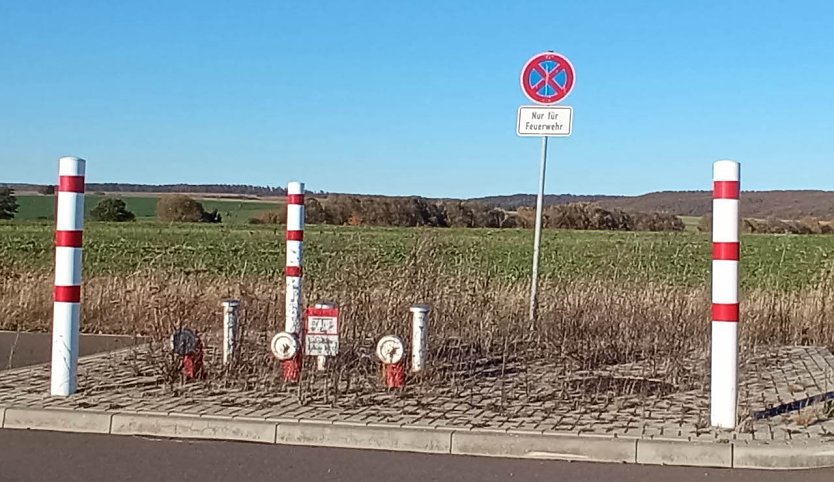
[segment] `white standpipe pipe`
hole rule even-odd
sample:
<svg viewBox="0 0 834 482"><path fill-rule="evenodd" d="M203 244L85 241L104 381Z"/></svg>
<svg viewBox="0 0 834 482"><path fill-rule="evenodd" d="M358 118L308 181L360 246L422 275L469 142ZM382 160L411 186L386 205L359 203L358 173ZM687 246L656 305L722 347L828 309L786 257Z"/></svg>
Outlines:
<svg viewBox="0 0 834 482"><path fill-rule="evenodd" d="M229 366L236 350L239 312L240 301L236 300L227 300L222 303L223 307L223 332L224 336L223 351L223 364Z"/></svg>
<svg viewBox="0 0 834 482"><path fill-rule="evenodd" d="M428 335L429 323L428 314L431 308L427 305L420 304L411 306L410 311L412 314L412 336L411 359L411 371L414 373L423 371L426 366L426 361L428 346Z"/></svg>

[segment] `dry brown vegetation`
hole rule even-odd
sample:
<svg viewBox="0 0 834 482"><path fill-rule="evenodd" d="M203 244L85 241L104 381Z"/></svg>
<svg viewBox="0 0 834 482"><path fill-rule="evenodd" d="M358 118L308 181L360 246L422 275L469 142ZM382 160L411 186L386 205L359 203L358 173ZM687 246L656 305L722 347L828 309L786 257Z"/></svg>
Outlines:
<svg viewBox="0 0 834 482"><path fill-rule="evenodd" d="M424 301L432 304L430 348L433 365L421 380L412 380L423 390L465 390L470 384L493 380L499 384L510 371L520 372L530 384L557 371L565 374L560 383L583 383L581 374L616 364L643 363L643 377L664 390L686 389L705 384L710 320L709 286L695 287L591 277L567 281L543 280L538 324L532 325L527 320L528 283L524 281L501 281L471 266L443 264L439 245L430 238L419 241L403 262L395 266L358 262L343 266L326 278L305 280L306 301L337 300L344 309L342 353L321 377L329 377L331 389L320 396L332 401L347 390L379 393L379 364L373 355L373 345L380 336L390 333L409 336L409 305ZM141 270L129 276L95 276L84 282L83 331L150 335L155 341L154 360L170 382L176 381L176 358L166 354L166 339L176 326L189 326L199 331L210 347L219 345L220 301L230 297L242 300L242 326L244 342L235 365L226 371L210 358L208 383L222 383L247 388L280 386L278 363L268 354L267 341L283 324L283 281L269 276L226 277ZM834 291L830 279L824 279L811 289L790 292L762 289L744 292L741 328L744 349L771 344L822 344L834 349ZM52 276L50 271L19 273L5 272L0 283L0 329L50 329ZM645 383L617 387L616 392L645 390ZM587 393L599 393L600 386L587 388Z"/></svg>

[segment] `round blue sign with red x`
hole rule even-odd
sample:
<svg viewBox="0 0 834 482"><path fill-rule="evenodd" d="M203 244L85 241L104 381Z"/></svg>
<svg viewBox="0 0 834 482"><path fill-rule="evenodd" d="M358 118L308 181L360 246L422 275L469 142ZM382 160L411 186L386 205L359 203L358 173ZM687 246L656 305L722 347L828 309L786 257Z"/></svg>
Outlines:
<svg viewBox="0 0 834 482"><path fill-rule="evenodd" d="M542 104L554 104L564 99L572 90L575 78L575 73L572 65L567 58L559 54L551 52L545 52L535 56L526 63L521 74L521 86L525 95L533 101Z"/></svg>

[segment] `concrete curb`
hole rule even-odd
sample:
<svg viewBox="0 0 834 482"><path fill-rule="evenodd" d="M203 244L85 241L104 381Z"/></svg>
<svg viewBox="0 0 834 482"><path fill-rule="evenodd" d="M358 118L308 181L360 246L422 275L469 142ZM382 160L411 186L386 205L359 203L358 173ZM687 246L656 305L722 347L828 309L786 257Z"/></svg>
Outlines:
<svg viewBox="0 0 834 482"><path fill-rule="evenodd" d="M188 438L241 441L275 444L276 424L265 422L236 420L228 418L198 417L158 415L128 414L114 413L112 419L110 434L117 435L135 435L156 436L176 438Z"/></svg>
<svg viewBox="0 0 834 482"><path fill-rule="evenodd" d="M733 461L736 468L773 469L820 468L834 466L834 443L806 445L800 443L789 446L770 446L739 444L734 447Z"/></svg>
<svg viewBox="0 0 834 482"><path fill-rule="evenodd" d="M110 433L112 415L108 413L84 410L64 409L37 409L6 407L3 428L18 429L26 429L90 433L106 434Z"/></svg>
<svg viewBox="0 0 834 482"><path fill-rule="evenodd" d="M105 412L77 409L14 407L0 407L0 426L4 429L20 429L214 440L226 440L276 444L303 445L425 453L558 460L755 469L808 469L834 466L834 443L806 444L772 444L743 442L719 443L577 435L516 431L499 431L439 428L415 428L392 425L375 425L314 421L297 421L154 413Z"/></svg>
<svg viewBox="0 0 834 482"><path fill-rule="evenodd" d="M439 430L421 429L412 429L395 426L388 427L344 424L313 424L301 422L292 424L277 423L276 444L323 446L341 448L372 449L442 454L449 454L452 449L452 432Z"/></svg>
<svg viewBox="0 0 834 482"><path fill-rule="evenodd" d="M636 462L637 439L626 439L581 437L574 435L554 435L537 433L509 432L504 433L472 431L458 431L452 433L452 454L519 458L550 459L603 462Z"/></svg>

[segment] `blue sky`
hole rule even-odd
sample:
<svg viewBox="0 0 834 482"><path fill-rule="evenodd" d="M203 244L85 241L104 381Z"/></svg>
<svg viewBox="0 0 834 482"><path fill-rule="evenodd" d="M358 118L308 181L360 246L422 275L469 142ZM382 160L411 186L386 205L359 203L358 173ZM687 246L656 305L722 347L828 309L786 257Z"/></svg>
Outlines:
<svg viewBox="0 0 834 482"><path fill-rule="evenodd" d="M834 189L834 1L630 1L534 2L492 1L350 2L228 1L0 1L0 181L54 183L58 156L70 154L87 158L89 182L284 184L301 179L312 190L461 197L536 191L540 140L515 135L516 109L529 102L518 87L521 68L530 56L548 49L567 55L577 72L575 89L563 103L574 107L573 135L551 140L547 192L624 194L710 188L711 162L724 157L741 161L745 189Z"/></svg>

